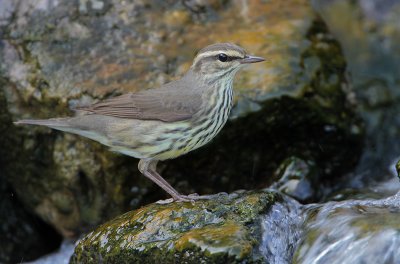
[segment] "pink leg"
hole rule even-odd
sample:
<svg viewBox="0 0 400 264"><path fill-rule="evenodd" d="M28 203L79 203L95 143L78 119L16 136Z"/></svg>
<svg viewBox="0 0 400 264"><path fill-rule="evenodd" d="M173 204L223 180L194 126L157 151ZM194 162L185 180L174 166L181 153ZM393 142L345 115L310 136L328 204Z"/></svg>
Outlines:
<svg viewBox="0 0 400 264"><path fill-rule="evenodd" d="M141 159L138 166L142 174L151 180L169 194L170 194L175 201L190 201L192 200L188 199L182 195L177 191L165 180L156 172L156 166L158 161L154 160L154 161L150 160L150 161Z"/></svg>
<svg viewBox="0 0 400 264"><path fill-rule="evenodd" d="M138 168L142 174L151 180L155 183L165 191L172 196L173 200L178 201L180 201L191 202L195 200L206 199L210 199L213 197L211 196L188 195L182 195L177 191L164 179L163 179L161 175L156 172L156 166L158 161L156 160L145 160L141 159L139 162Z"/></svg>

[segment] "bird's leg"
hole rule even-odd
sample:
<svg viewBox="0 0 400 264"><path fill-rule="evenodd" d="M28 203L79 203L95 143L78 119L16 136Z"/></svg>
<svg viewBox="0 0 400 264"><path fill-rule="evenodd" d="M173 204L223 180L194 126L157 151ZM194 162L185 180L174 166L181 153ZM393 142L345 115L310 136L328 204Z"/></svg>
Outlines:
<svg viewBox="0 0 400 264"><path fill-rule="evenodd" d="M145 160L141 159L139 162L138 167L140 172L155 183L169 194L172 196L173 200L178 201L193 201L193 199L192 199L187 196L182 195L177 191L165 180L156 171L157 160Z"/></svg>
<svg viewBox="0 0 400 264"><path fill-rule="evenodd" d="M168 187L172 191L174 192L174 196L163 187L156 182L157 184L171 195L175 201L188 201L192 202L195 200L203 200L212 199L212 196L208 195L201 195L201 196L195 193L196 194L183 195L181 194L172 187L161 175L157 173L156 168L157 162L159 161L151 161L149 165L148 170L152 175L154 177L158 180L163 183L163 185ZM152 177L150 179L154 181Z"/></svg>

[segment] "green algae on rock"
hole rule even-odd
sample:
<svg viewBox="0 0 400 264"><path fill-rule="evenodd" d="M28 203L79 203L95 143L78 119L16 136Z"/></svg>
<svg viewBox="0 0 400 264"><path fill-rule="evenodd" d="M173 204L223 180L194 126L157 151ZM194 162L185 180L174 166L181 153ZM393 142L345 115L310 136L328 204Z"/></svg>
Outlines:
<svg viewBox="0 0 400 264"><path fill-rule="evenodd" d="M71 259L71 263L97 263L101 262L112 263L262 263L262 257L258 248L261 237L261 215L265 214L273 203L280 199L277 193L266 191L242 192L230 194L215 195L212 200L201 200L191 203L151 204L136 210L124 214L102 225L87 235L79 242Z"/></svg>

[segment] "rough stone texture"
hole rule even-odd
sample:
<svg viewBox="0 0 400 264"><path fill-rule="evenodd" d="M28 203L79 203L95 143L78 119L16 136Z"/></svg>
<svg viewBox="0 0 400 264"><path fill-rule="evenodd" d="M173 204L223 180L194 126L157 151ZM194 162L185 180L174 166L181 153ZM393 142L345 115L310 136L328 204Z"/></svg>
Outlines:
<svg viewBox="0 0 400 264"><path fill-rule="evenodd" d="M360 151L363 133L358 119L353 115L345 78L345 62L338 44L329 33L324 24L315 14L306 0L293 0L286 4L279 0L267 1L191 1L178 2L174 1L61 1L40 0L19 1L5 0L0 13L0 32L2 36L0 47L5 91L12 119L27 118L46 118L70 114L68 107L87 103L126 92L154 87L179 76L189 67L195 51L210 43L226 41L236 42L254 54L267 57L268 62L253 66L239 75L235 82L237 102L230 121L213 143L184 157L161 164L161 173L182 193L212 193L242 189L262 188L274 181L273 173L288 157L297 157L315 164L317 171L311 187L322 191L306 199L313 200L325 194L323 186L333 187L341 176L356 164ZM165 196L161 190L138 173L134 159L108 152L106 148L88 140L38 127L20 127L24 153L30 158L14 160L23 168L24 174L13 173L12 184L24 204L54 226L66 237L75 236L91 227L124 211Z"/></svg>
<svg viewBox="0 0 400 264"><path fill-rule="evenodd" d="M12 125L11 119L7 110L6 102L3 90L0 88L0 136L0 175L0 263L17 263L34 259L55 249L60 245L61 238L54 229L46 224L37 216L28 211L23 204L19 201L18 197L10 183L11 179L24 173L20 166L14 162L16 155L22 155L21 159L27 159L22 152L20 134ZM0 78L0 87L4 84L4 80Z"/></svg>
<svg viewBox="0 0 400 264"><path fill-rule="evenodd" d="M381 181L384 177L391 176L390 167L400 152L400 120L399 116L400 106L400 26L399 16L400 6L399 1L387 0L376 1L372 0L359 0L355 1L343 0L324 0L322 1L312 1L315 9L326 23L333 36L337 39L341 46L351 75L352 89L358 102L358 111L364 120L366 129L365 149L356 173L360 175L365 186L371 181L371 177Z"/></svg>
<svg viewBox="0 0 400 264"><path fill-rule="evenodd" d="M270 207L280 197L276 193L264 191L259 192L237 193L227 195L215 196L215 199L190 203L151 204L118 217L99 227L87 235L79 242L71 259L71 263L159 263L218 263L263 263L263 258L258 248L261 242L261 215L266 213Z"/></svg>

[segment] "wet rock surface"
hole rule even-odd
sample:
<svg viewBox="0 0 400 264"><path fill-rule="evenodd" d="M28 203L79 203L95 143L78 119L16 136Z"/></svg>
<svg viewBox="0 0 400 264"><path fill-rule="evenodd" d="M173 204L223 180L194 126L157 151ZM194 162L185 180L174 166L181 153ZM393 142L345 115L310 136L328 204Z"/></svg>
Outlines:
<svg viewBox="0 0 400 264"><path fill-rule="evenodd" d="M230 121L217 138L206 147L179 159L160 164L161 173L181 192L206 194L239 189L263 188L274 181L273 172L287 159L295 156L315 164L318 169L312 187L323 190L322 186L334 184L336 178L355 166L360 154L363 132L360 120L354 115L346 84L345 71L346 64L338 44L329 33L325 25L314 13L307 1L294 1L289 5L282 5L279 1L259 2L214 1L209 3L186 1L182 3L155 0L134 2L104 1L8 1L1 15L2 43L0 47L5 90L12 119L29 118L46 118L71 114L68 108L127 92L155 87L183 74L190 65L196 51L212 42L223 41L237 42L253 54L267 57L269 61L240 73L235 83L237 102ZM153 184L140 175L136 168L136 160L109 152L106 148L88 140L38 127L21 127L24 151L32 158L26 164L17 158L16 163L24 164L26 173L14 177L11 182L24 203L46 221L55 226L64 237L73 237L122 212L166 196ZM321 192L308 194L307 200L315 200L325 194ZM353 145L351 149L337 146Z"/></svg>
<svg viewBox="0 0 400 264"><path fill-rule="evenodd" d="M327 24L329 30L341 46L348 66L354 93L358 106L357 110L365 122L366 134L364 151L356 172L358 176L353 185L360 185L360 180L366 186L371 179L380 180L385 177L390 177L388 170L399 154L400 148L400 129L399 131L400 121L398 115L400 108L400 31L398 17L400 6L399 1L385 0L381 1L365 0L352 1L342 0L329 1L312 1L313 6Z"/></svg>
<svg viewBox="0 0 400 264"><path fill-rule="evenodd" d="M260 250L262 246L261 240L262 220L261 216L270 210L270 206L282 199L277 193L265 191L251 192L216 195L212 200L198 201L189 203L152 204L125 214L101 226L87 235L79 242L71 259L71 263L153 263L161 261L165 263L262 263L265 259Z"/></svg>
<svg viewBox="0 0 400 264"><path fill-rule="evenodd" d="M294 198L299 202L306 203L318 195L318 190L315 189L315 183L313 183L313 180L318 179L318 170L314 162L310 161L303 160L295 157L291 157L284 161L279 168L275 171L275 177L279 180L272 184L271 187L280 191Z"/></svg>

